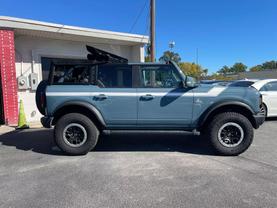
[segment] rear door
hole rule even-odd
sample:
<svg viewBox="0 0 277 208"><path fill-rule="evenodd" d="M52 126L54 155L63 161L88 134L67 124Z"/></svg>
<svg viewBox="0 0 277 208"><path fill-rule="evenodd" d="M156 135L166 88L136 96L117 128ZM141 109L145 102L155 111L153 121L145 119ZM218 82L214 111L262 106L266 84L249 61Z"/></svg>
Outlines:
<svg viewBox="0 0 277 208"><path fill-rule="evenodd" d="M180 87L181 79L180 75L177 70L173 65L141 65L139 70L140 84L138 88L138 127L151 127L149 128L157 127L167 128L178 127L188 127L191 123L192 117L193 97L193 93L191 89L187 88Z"/></svg>
<svg viewBox="0 0 277 208"><path fill-rule="evenodd" d="M110 127L118 127L122 126L126 127L131 126L135 126L137 119L137 109L136 88L133 88L133 77L132 66L127 64L105 64L100 66L99 64L96 77L96 85L91 88L92 94L91 101L98 110L100 111L106 122Z"/></svg>

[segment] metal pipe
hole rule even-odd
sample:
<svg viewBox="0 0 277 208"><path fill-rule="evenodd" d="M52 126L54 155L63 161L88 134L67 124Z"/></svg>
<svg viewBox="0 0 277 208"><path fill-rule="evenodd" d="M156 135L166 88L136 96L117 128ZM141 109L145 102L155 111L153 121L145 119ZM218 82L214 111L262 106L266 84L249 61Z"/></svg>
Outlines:
<svg viewBox="0 0 277 208"><path fill-rule="evenodd" d="M151 19L150 24L151 22L151 26L150 43L150 57L152 62L155 62L155 31L156 33L155 28L155 23L156 25L155 16L155 0L150 0L150 5Z"/></svg>

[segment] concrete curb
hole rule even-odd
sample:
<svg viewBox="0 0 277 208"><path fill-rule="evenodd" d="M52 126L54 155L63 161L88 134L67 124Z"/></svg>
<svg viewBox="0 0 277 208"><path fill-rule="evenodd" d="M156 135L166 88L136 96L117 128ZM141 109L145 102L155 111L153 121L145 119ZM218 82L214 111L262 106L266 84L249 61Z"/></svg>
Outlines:
<svg viewBox="0 0 277 208"><path fill-rule="evenodd" d="M0 135L6 133L16 130L16 127L14 126L9 126L4 125L0 126ZM38 129L43 128L41 124L38 122L33 122L29 123L30 130L31 129Z"/></svg>

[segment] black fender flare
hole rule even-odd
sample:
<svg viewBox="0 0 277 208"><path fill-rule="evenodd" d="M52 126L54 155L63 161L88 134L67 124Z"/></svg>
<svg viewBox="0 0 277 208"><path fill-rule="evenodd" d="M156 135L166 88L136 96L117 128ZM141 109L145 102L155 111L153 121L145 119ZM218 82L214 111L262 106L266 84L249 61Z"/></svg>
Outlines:
<svg viewBox="0 0 277 208"><path fill-rule="evenodd" d="M106 123L102 115L98 109L96 107L89 103L84 101L69 101L62 104L55 108L54 112L53 110L53 116L55 121L55 118L59 112L61 110L66 107L73 106L79 106L85 108L90 111L90 112L94 114L94 115L103 127L106 127Z"/></svg>
<svg viewBox="0 0 277 208"><path fill-rule="evenodd" d="M256 114L255 113L251 107L247 104L241 101L221 101L213 104L203 112L199 119L199 125L197 125L201 128L205 123L211 114L216 110L222 107L227 106L235 106L240 107L245 109L249 112L250 112L252 116Z"/></svg>

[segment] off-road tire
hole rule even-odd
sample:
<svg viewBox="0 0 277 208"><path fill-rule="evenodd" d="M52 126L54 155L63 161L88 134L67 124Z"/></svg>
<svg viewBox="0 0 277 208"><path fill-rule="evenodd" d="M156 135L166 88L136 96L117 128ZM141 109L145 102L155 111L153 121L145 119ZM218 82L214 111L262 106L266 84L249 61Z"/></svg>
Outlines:
<svg viewBox="0 0 277 208"><path fill-rule="evenodd" d="M89 118L82 114L76 113L70 113L61 117L57 122L54 129L54 138L57 145L60 149L69 155L84 155L86 154L93 149L96 145L98 140L99 132L97 128L93 122ZM79 147L73 147L67 144L64 138L64 131L66 127L71 124L76 124L80 125L84 128L86 132L87 138L84 144L83 144Z"/></svg>
<svg viewBox="0 0 277 208"><path fill-rule="evenodd" d="M226 156L236 156L246 151L252 143L254 135L253 128L253 127L250 121L243 115L239 113L231 112L227 112L216 115L209 124L206 130L206 134L208 137L213 148L218 154ZM244 134L243 139L240 144L234 147L227 147L222 144L218 136L221 127L226 124L231 122L239 125L243 130Z"/></svg>

